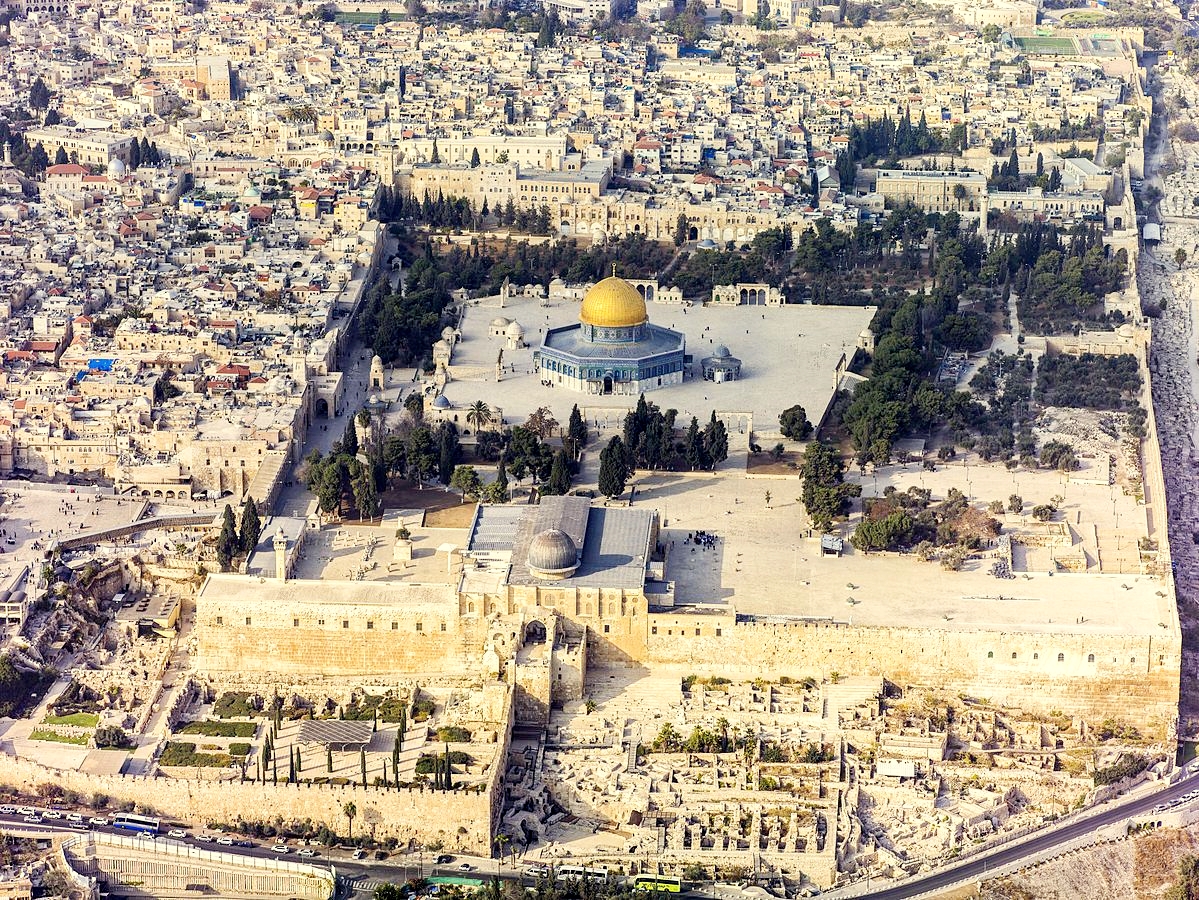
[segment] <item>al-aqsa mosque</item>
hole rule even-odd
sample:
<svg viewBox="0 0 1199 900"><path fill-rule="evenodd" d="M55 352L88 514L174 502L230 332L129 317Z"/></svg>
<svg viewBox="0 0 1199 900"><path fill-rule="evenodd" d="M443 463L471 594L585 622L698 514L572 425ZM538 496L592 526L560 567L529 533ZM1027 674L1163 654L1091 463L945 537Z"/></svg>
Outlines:
<svg viewBox="0 0 1199 900"><path fill-rule="evenodd" d="M541 378L553 385L584 393L637 395L669 385L682 383L684 377L685 335L649 322L644 299L632 284L614 275L595 284L584 296L578 323L548 330L542 345L534 355L535 367Z"/></svg>

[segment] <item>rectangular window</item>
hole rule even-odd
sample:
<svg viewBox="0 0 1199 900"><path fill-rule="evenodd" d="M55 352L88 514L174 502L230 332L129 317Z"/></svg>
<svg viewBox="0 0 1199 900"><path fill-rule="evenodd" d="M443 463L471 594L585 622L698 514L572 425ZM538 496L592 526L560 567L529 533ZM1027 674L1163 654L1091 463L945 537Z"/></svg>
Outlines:
<svg viewBox="0 0 1199 900"><path fill-rule="evenodd" d="M715 636L720 637L722 634L722 629L718 627L715 630Z"/></svg>
<svg viewBox="0 0 1199 900"><path fill-rule="evenodd" d="M442 632L446 632L447 630L447 625L445 622L441 622L443 623L440 623L440 631Z"/></svg>
<svg viewBox="0 0 1199 900"><path fill-rule="evenodd" d="M293 627L298 628L300 625L300 621L298 618L294 618L293 621Z"/></svg>
<svg viewBox="0 0 1199 900"><path fill-rule="evenodd" d="M700 636L701 634L701 630L699 627L695 628L695 636Z"/></svg>
<svg viewBox="0 0 1199 900"><path fill-rule="evenodd" d="M610 625L606 624L605 624L603 628L603 630L605 634L610 633Z"/></svg>
<svg viewBox="0 0 1199 900"><path fill-rule="evenodd" d="M391 625L391 630L395 631L398 630L398 622L392 622Z"/></svg>
<svg viewBox="0 0 1199 900"><path fill-rule="evenodd" d="M374 626L374 625L373 621L368 620L366 624L367 631L368 630L373 630Z"/></svg>
<svg viewBox="0 0 1199 900"><path fill-rule="evenodd" d="M415 631L419 632L423 631L423 623L419 622L417 622L415 626Z"/></svg>
<svg viewBox="0 0 1199 900"><path fill-rule="evenodd" d="M245 622L246 626L250 626L252 623L251 617L246 617Z"/></svg>
<svg viewBox="0 0 1199 900"><path fill-rule="evenodd" d="M217 616L215 621L217 625L223 625L223 617L221 616Z"/></svg>
<svg viewBox="0 0 1199 900"><path fill-rule="evenodd" d="M653 626L651 629L651 634L656 635L657 635L658 631L658 630L657 626Z"/></svg>
<svg viewBox="0 0 1199 900"><path fill-rule="evenodd" d="M350 625L349 620L343 620L342 625L343 629L348 629Z"/></svg>

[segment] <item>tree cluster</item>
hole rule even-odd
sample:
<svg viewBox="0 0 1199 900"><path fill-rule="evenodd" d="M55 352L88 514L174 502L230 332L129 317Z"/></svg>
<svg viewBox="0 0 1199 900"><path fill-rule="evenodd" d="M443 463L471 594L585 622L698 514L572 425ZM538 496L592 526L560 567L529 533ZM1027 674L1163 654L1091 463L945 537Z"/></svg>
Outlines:
<svg viewBox="0 0 1199 900"><path fill-rule="evenodd" d="M849 510L851 499L861 495L861 488L858 484L844 482L845 466L840 456L834 448L819 441L812 441L806 447L800 468L803 484L801 498L805 509L815 528L822 532L830 532L834 520L843 517Z"/></svg>
<svg viewBox="0 0 1199 900"><path fill-rule="evenodd" d="M1042 357L1037 370L1037 395L1043 405L1106 410L1129 411L1135 406L1143 383L1136 358L1130 354L1107 356L1085 353L1079 356L1059 355Z"/></svg>
<svg viewBox="0 0 1199 900"><path fill-rule="evenodd" d="M1031 333L1050 334L1069 330L1081 322L1092 322L1102 319L1102 300L1106 294L1119 288L1127 267L1127 252L1122 249L1109 257L1098 228L1087 226L1078 226L1065 233L1051 225L1034 223L1022 228L1017 234L1009 264L1012 288L1018 293L1018 308L1022 326Z"/></svg>
<svg viewBox="0 0 1199 900"><path fill-rule="evenodd" d="M955 488L951 488L945 500L938 503L931 502L931 491L913 486L903 493L889 486L881 497L866 501L863 519L850 538L855 548L865 551L876 550L903 550L919 545L931 547L957 547L966 550L976 549L996 536L1001 528L999 522L982 511L970 505L965 495Z"/></svg>
<svg viewBox="0 0 1199 900"><path fill-rule="evenodd" d="M912 124L910 113L907 109L897 122L888 115L876 120L869 120L862 125L854 124L850 129L846 162L837 161L839 174L852 176L852 165L859 162L870 167L880 160L893 164L902 158L921 154L958 153L965 149L967 140L964 126L958 125L946 131L931 129L923 112L918 123ZM842 184L853 184L853 177L842 177Z"/></svg>
<svg viewBox="0 0 1199 900"><path fill-rule="evenodd" d="M428 368L432 344L437 338L443 325L443 314L450 301L454 278L433 255L430 247L426 244L426 252L412 262L404 291L392 291L386 278L380 278L368 291L364 301L361 324L363 337L385 364L402 364L425 363Z"/></svg>

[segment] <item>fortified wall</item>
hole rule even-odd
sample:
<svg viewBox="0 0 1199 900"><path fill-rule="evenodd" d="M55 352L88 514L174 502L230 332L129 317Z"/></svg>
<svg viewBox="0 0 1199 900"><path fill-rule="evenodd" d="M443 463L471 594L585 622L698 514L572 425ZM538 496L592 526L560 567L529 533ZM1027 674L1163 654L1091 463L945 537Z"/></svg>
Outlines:
<svg viewBox="0 0 1199 900"><path fill-rule="evenodd" d="M452 588L444 588L445 602L431 602L411 585L371 585L374 599L328 598L331 584L286 582L288 589L302 584L312 600L249 592L215 597L211 578L197 602L200 671L338 676L479 673L488 647L494 648L500 664L512 659L527 640L526 623L562 616L571 631L586 628L586 650L573 654L560 647L547 659L516 657L532 669L518 676L521 720L543 721L546 700L562 701L582 696L582 666L663 665L698 673L746 677L781 676L879 675L903 686L934 686L1033 711L1060 710L1095 721L1111 717L1134 725L1148 737L1165 738L1175 721L1181 668L1179 630L1166 628L1159 634L1083 633L857 626L828 620L739 617L727 610L698 607L650 613L645 600L622 591L542 589L529 608L501 596L488 603L493 621L477 613L462 614ZM562 664L570 674L570 686L556 677Z"/></svg>
<svg viewBox="0 0 1199 900"><path fill-rule="evenodd" d="M299 821L310 819L337 832L345 827L344 803L355 802L359 822L377 838L395 837L399 842L442 840L449 849L488 856L501 815L503 774L511 737L511 690L506 690L507 700L500 744L483 790L463 789L445 792L428 789L386 789L356 785L303 784L262 784L237 780L215 781L149 776L104 775L49 768L32 761L0 754L0 783L34 794L40 784L51 782L86 795L103 792L116 802L132 802L161 816L216 824L248 819Z"/></svg>
<svg viewBox="0 0 1199 900"><path fill-rule="evenodd" d="M482 616L459 617L456 592L451 586L387 583L294 581L261 583L243 576L210 576L197 596L196 631L198 638L197 669L203 672L233 672L309 676L316 671L326 676L351 676L376 673L476 672L487 638L487 624Z"/></svg>
<svg viewBox="0 0 1199 900"><path fill-rule="evenodd" d="M673 665L701 675L711 672L744 677L828 677L834 672L849 675L879 675L902 686L922 686L987 699L998 704L1046 713L1056 709L1097 722L1109 717L1135 725L1147 738L1166 739L1176 718L1181 666L1181 647L1177 631L1163 630L1162 635L1134 634L972 631L926 628L859 626L819 620L757 620L747 617L671 614L651 614L645 661L656 665Z"/></svg>

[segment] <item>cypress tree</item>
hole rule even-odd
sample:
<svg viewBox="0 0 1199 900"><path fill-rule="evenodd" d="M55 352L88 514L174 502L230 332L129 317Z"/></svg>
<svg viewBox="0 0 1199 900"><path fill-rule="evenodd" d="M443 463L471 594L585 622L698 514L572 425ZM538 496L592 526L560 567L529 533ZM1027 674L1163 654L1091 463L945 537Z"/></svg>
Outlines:
<svg viewBox="0 0 1199 900"><path fill-rule="evenodd" d="M327 772L331 774L333 771L333 764L331 746L327 746Z"/></svg>
<svg viewBox="0 0 1199 900"><path fill-rule="evenodd" d="M242 552L248 554L252 552L257 545L261 534L261 522L253 497L247 496L242 511L239 544Z"/></svg>
<svg viewBox="0 0 1199 900"><path fill-rule="evenodd" d="M554 455L550 476L541 489L542 495L564 495L569 491L571 483L571 477L565 449L559 449Z"/></svg>
<svg viewBox="0 0 1199 900"><path fill-rule="evenodd" d="M367 775L365 751L365 748L360 748L360 765L362 785L364 789L367 787Z"/></svg>
<svg viewBox="0 0 1199 900"><path fill-rule="evenodd" d="M217 555L222 571L228 571L234 556L240 547L236 526L235 517L230 505L226 504L223 514L221 530L217 542Z"/></svg>
<svg viewBox="0 0 1199 900"><path fill-rule="evenodd" d="M606 447L601 451L598 484L600 492L607 497L614 498L623 493L629 474L627 466L625 450L623 443L619 437L614 436Z"/></svg>

